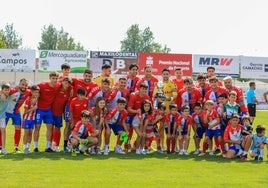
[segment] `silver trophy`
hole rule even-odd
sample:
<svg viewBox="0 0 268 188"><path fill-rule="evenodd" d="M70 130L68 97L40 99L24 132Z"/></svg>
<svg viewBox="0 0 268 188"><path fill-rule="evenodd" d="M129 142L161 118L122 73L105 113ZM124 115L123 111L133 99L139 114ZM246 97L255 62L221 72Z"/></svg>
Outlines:
<svg viewBox="0 0 268 188"><path fill-rule="evenodd" d="M161 103L165 101L166 99L166 97L163 91L164 85L165 84L161 81L159 81L156 86L157 91L154 97L155 99L155 105L154 103L155 108L157 108L159 103Z"/></svg>

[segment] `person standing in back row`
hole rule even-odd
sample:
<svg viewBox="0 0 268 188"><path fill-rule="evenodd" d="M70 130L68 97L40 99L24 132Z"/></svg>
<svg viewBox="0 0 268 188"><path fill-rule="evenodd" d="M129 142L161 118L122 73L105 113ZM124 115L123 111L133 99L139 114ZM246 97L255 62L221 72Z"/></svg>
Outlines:
<svg viewBox="0 0 268 188"><path fill-rule="evenodd" d="M108 79L110 82L110 86L113 87L115 83L114 79L111 75L111 71L112 73L111 68L112 68L111 65L107 64L103 64L105 65L102 65L101 70L101 74L93 79L93 81L97 83L100 87L102 82L102 81L104 78L108 78Z"/></svg>
<svg viewBox="0 0 268 188"><path fill-rule="evenodd" d="M53 126L52 127L53 122L52 103L53 103L56 96L60 89L61 85L58 81L59 74L57 72L53 71L49 74L49 82L43 82L36 85L40 88L40 95L38 99L38 108L36 111L36 119L34 131L34 152L39 152L38 146L39 134L42 123L43 121L46 125L47 130L46 131L46 147L45 152L53 152L53 151L51 147L52 134Z"/></svg>
<svg viewBox="0 0 268 188"><path fill-rule="evenodd" d="M255 93L256 86L255 82L250 82L249 85L250 88L246 91L247 103L248 110L250 118L250 124L253 124L254 119L256 116L256 105L259 104L259 103L256 97L256 91Z"/></svg>
<svg viewBox="0 0 268 188"><path fill-rule="evenodd" d="M152 99L153 97L153 93L154 89L158 82L158 79L157 78L153 76L152 67L147 65L147 66L144 67L144 77L142 77L139 81L136 86L137 86L136 90L140 90L140 87L142 83L145 83L148 87L147 95L148 94Z"/></svg>
<svg viewBox="0 0 268 188"><path fill-rule="evenodd" d="M0 140L1 138L0 146L0 150L2 154L6 155L8 153L5 146L6 146L6 122L5 120L6 116L6 112L7 106L10 101L10 95L9 97L10 89L10 85L6 83L5 83L3 84L2 84L0 92L0 136L1 134Z"/></svg>
<svg viewBox="0 0 268 188"><path fill-rule="evenodd" d="M19 86L11 87L9 95L10 95L10 101L8 104L6 111L6 125L8 125L9 118L10 119L12 119L12 123L14 126L14 152L16 153L20 153L19 146L20 141L21 137L21 126L22 122L20 109L27 97L31 95L31 91L28 89L28 85L29 81L24 78L21 78L18 85Z"/></svg>

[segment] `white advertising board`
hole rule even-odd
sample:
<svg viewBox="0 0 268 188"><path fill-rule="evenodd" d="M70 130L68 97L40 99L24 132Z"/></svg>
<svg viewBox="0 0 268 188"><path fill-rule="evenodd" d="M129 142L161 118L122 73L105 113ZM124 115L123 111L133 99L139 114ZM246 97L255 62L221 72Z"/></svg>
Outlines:
<svg viewBox="0 0 268 188"><path fill-rule="evenodd" d="M242 56L241 59L241 78L246 78L263 79L267 79L268 77L268 57L252 57Z"/></svg>
<svg viewBox="0 0 268 188"><path fill-rule="evenodd" d="M196 75L200 73L206 73L207 71L207 67L211 66L215 68L215 70L216 76L223 77L227 76L238 77L239 75L239 60L238 56L229 56L211 55L193 55L193 74Z"/></svg>
<svg viewBox="0 0 268 188"><path fill-rule="evenodd" d="M0 49L0 72L34 72L35 70L35 59L36 57L35 50L26 50L8 49Z"/></svg>
<svg viewBox="0 0 268 188"><path fill-rule="evenodd" d="M79 73L84 72L84 71L87 67L87 52L85 51L65 51L45 50L41 50L39 51L39 55L38 72L62 71L61 70L61 65L64 63L68 63L71 67L71 73Z"/></svg>

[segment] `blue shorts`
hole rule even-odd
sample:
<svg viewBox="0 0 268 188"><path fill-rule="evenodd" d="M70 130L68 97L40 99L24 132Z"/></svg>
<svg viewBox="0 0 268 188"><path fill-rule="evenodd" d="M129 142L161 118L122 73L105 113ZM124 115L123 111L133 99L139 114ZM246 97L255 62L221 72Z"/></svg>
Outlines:
<svg viewBox="0 0 268 188"><path fill-rule="evenodd" d="M109 124L110 129L112 129L115 135L118 135L118 133L124 131L124 130L123 126L122 126L118 124Z"/></svg>
<svg viewBox="0 0 268 188"><path fill-rule="evenodd" d="M196 138L198 138L202 139L204 134L206 131L206 129L202 127L197 127L196 132Z"/></svg>
<svg viewBox="0 0 268 188"><path fill-rule="evenodd" d="M206 136L210 138L211 140L213 136L217 137L221 136L221 130L219 129L214 130L208 129L206 131Z"/></svg>
<svg viewBox="0 0 268 188"><path fill-rule="evenodd" d="M129 124L127 125L132 126L132 123L135 116L128 116L125 122L127 123L125 124Z"/></svg>
<svg viewBox="0 0 268 188"><path fill-rule="evenodd" d="M88 138L89 135L78 136L77 134L77 136L81 139L85 139ZM68 141L71 142L71 139L75 139L73 135L71 133L68 138ZM78 144L79 144L79 143L78 142Z"/></svg>
<svg viewBox="0 0 268 188"><path fill-rule="evenodd" d="M65 122L70 122L70 107L71 106L67 105L66 104L64 114L64 118Z"/></svg>
<svg viewBox="0 0 268 188"><path fill-rule="evenodd" d="M251 149L251 152L256 154L259 155L260 153L260 149L258 148L253 148L255 149Z"/></svg>
<svg viewBox="0 0 268 188"><path fill-rule="evenodd" d="M58 127L56 128L61 128L62 126L62 116L53 116L53 126Z"/></svg>
<svg viewBox="0 0 268 188"><path fill-rule="evenodd" d="M12 125L16 125L21 126L21 114L19 113L7 113L6 111L6 123L7 125L10 118L12 119Z"/></svg>
<svg viewBox="0 0 268 188"><path fill-rule="evenodd" d="M22 127L24 129L29 130L33 130L34 129L35 121L36 120L24 120Z"/></svg>
<svg viewBox="0 0 268 188"><path fill-rule="evenodd" d="M244 150L244 149L241 145L237 144L231 146L230 145L229 150L234 150L235 152L236 155L239 151L240 150Z"/></svg>
<svg viewBox="0 0 268 188"><path fill-rule="evenodd" d="M187 135L188 131L181 131L181 135L184 135L182 136Z"/></svg>
<svg viewBox="0 0 268 188"><path fill-rule="evenodd" d="M37 125L41 125L42 123L43 120L45 124L53 124L53 116L52 111L51 109L47 110L45 110L37 109L36 112L36 117L35 124Z"/></svg>
<svg viewBox="0 0 268 188"><path fill-rule="evenodd" d="M170 129L170 134L173 134L174 130L174 128L172 126ZM165 131L165 133L168 134L168 128L166 126Z"/></svg>

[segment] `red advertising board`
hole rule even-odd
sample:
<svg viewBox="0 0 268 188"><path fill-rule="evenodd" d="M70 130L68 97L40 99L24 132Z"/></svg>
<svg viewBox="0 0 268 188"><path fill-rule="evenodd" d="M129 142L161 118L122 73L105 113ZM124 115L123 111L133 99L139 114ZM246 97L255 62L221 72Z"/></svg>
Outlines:
<svg viewBox="0 0 268 188"><path fill-rule="evenodd" d="M166 68L170 70L171 71L171 75L174 75L174 70L177 68L181 68L183 71L183 75L186 76L192 76L192 54L178 54L158 53L140 53L139 56L138 60L140 69L139 67L140 74L144 74L144 70L143 68L147 65L148 65L152 66L152 70L154 75L161 75L161 73L162 69Z"/></svg>

